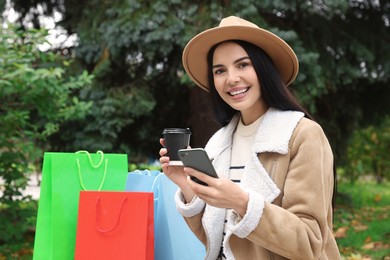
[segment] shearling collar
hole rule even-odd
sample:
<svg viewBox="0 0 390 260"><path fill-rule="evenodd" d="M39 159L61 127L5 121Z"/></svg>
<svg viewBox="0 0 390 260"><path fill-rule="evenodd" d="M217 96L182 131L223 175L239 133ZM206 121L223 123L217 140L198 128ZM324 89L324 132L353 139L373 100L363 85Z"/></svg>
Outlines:
<svg viewBox="0 0 390 260"><path fill-rule="evenodd" d="M257 153L268 152L276 152L282 154L287 154L288 150L288 144L291 137L292 133L300 119L305 115L301 112L295 111L283 111L273 108L269 108L265 114L261 123L252 148L253 152ZM212 160L225 149L230 148L232 142L232 138L238 122L240 118L237 114L226 127L222 128L214 134L207 144L205 148L207 151L209 156Z"/></svg>

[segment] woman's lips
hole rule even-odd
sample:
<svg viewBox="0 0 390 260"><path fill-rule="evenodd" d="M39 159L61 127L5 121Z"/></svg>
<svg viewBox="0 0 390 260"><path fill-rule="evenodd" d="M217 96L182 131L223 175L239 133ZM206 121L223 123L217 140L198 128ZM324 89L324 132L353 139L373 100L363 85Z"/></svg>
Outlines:
<svg viewBox="0 0 390 260"><path fill-rule="evenodd" d="M231 96L235 96L246 93L249 89L249 87L244 88L239 89L235 90L229 91L227 93Z"/></svg>

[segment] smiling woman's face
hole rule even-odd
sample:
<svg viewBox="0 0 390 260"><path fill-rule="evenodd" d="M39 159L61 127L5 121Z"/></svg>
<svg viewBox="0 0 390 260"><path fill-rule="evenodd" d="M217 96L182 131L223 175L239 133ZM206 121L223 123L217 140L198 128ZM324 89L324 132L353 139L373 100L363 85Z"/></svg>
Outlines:
<svg viewBox="0 0 390 260"><path fill-rule="evenodd" d="M260 84L251 60L246 52L239 44L232 42L226 42L219 45L214 52L212 69L215 88L223 100L234 109L241 112L243 121L245 125L252 123L266 111L266 107L262 98L260 88Z"/></svg>

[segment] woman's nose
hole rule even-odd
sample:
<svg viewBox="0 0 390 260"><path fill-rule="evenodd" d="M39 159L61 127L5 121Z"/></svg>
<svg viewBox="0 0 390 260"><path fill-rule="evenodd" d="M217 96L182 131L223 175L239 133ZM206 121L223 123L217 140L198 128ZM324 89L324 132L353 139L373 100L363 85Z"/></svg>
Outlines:
<svg viewBox="0 0 390 260"><path fill-rule="evenodd" d="M232 71L231 71L228 73L227 82L230 86L231 85L237 84L240 80L240 76L239 73Z"/></svg>

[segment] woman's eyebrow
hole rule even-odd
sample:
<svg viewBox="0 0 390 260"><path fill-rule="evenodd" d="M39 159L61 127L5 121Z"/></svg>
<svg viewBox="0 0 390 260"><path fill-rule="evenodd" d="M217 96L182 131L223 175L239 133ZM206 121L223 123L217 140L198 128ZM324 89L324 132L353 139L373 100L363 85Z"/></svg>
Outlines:
<svg viewBox="0 0 390 260"><path fill-rule="evenodd" d="M244 60L249 59L249 57L247 56L243 56L245 57L242 57L234 61L233 64L236 64ZM213 65L212 68L212 69L217 68L223 67L223 65L221 64L215 64L217 65Z"/></svg>
<svg viewBox="0 0 390 260"><path fill-rule="evenodd" d="M247 56L240 58L235 61L234 60L234 64L238 63L244 60L249 59L249 57Z"/></svg>

